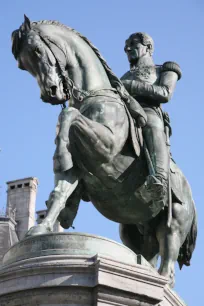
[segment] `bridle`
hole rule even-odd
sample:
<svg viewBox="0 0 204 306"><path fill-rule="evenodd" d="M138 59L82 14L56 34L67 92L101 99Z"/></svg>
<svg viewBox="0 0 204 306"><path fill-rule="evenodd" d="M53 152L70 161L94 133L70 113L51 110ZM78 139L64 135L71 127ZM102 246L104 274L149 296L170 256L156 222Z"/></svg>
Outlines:
<svg viewBox="0 0 204 306"><path fill-rule="evenodd" d="M73 98L79 102L81 102L86 98L89 96L93 96L96 92L106 89L100 89L92 91L86 91L77 87L74 82L68 75L67 71L65 70L64 66L53 50L52 48L52 44L53 44L58 48L61 50L65 57L66 59L66 55L63 49L47 36L43 36L39 33L37 31L37 33L42 41L49 49L54 57L56 61L56 64L59 70L61 77L62 77L63 87L68 100L72 99ZM66 108L66 103L64 102L61 106L63 107L61 108ZM114 88L108 90L116 91ZM75 93L79 93L78 97Z"/></svg>

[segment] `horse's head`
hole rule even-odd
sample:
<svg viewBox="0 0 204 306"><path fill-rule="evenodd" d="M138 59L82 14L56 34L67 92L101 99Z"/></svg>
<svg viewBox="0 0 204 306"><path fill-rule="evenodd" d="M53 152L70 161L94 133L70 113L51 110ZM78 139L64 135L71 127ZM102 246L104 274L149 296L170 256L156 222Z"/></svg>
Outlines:
<svg viewBox="0 0 204 306"><path fill-rule="evenodd" d="M36 78L41 90L41 97L43 101L53 104L63 104L68 98L68 90L66 86L65 77L66 58L56 39L55 42L50 40L50 30L48 26L41 27L35 22L31 23L29 19L25 16L24 22L19 29L12 33L12 51L18 63L19 68L27 71Z"/></svg>

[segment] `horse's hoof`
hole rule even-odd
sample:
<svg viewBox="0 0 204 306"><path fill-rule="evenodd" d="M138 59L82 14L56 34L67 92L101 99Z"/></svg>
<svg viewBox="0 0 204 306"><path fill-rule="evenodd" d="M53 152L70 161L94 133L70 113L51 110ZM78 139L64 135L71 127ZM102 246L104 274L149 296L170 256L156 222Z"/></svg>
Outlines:
<svg viewBox="0 0 204 306"><path fill-rule="evenodd" d="M26 234L25 238L26 237L28 237L37 235L41 235L46 233L50 233L52 231L49 228L44 225L40 224L36 226L30 228Z"/></svg>
<svg viewBox="0 0 204 306"><path fill-rule="evenodd" d="M165 193L165 186L161 183L159 179L158 179L154 176L153 175L149 175L147 178L146 184L147 192L149 192L153 201L160 201L164 199Z"/></svg>
<svg viewBox="0 0 204 306"><path fill-rule="evenodd" d="M166 284L170 287L169 288L173 289L175 285L175 278L172 279L171 277L167 277L168 279L168 283Z"/></svg>
<svg viewBox="0 0 204 306"><path fill-rule="evenodd" d="M174 288L175 284L175 272L172 271L169 279L169 284L170 288Z"/></svg>
<svg viewBox="0 0 204 306"><path fill-rule="evenodd" d="M170 288L174 288L175 284L175 273L173 269L171 272L167 272L165 273L163 272L163 268L159 268L158 273L163 276L167 278L168 279L168 283L167 284Z"/></svg>

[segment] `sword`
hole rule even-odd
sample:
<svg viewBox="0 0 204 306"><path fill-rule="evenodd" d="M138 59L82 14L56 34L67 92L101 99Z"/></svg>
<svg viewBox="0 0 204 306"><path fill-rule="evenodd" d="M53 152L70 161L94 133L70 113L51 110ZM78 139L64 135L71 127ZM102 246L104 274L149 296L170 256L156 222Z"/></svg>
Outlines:
<svg viewBox="0 0 204 306"><path fill-rule="evenodd" d="M147 147L145 139L143 139L144 147L145 157L146 155L147 164L149 172L150 175L155 176L156 174L152 161L150 156L149 151Z"/></svg>
<svg viewBox="0 0 204 306"><path fill-rule="evenodd" d="M169 130L169 126L166 125L165 128L166 140L166 144L168 148L169 158L169 167L168 171L169 169L168 184L168 201L169 203L168 208L168 212L167 227L169 228L171 227L172 217L172 199L171 186L170 167L170 161L171 163L170 157L171 159L170 154L170 143Z"/></svg>

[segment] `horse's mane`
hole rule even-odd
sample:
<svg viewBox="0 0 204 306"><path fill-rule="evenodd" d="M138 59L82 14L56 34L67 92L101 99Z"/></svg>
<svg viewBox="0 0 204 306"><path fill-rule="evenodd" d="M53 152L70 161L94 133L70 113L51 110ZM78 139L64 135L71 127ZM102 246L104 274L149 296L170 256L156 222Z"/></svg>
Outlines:
<svg viewBox="0 0 204 306"><path fill-rule="evenodd" d="M43 21L33 22L32 21L32 25L44 24L49 25L55 25L69 30L74 33L85 41L92 49L99 59L103 66L106 72L112 86L115 87L116 87L116 81L117 83L117 87L119 84L123 86L121 81L118 78L113 72L111 68L109 66L106 61L103 57L98 49L92 44L90 40L86 39L88 38L84 36L80 33L74 29L63 24L57 21L45 20L41 20Z"/></svg>
<svg viewBox="0 0 204 306"><path fill-rule="evenodd" d="M42 20L40 21L35 21L31 22L31 25L35 26L36 25L46 24L47 25L55 25L68 30L74 33L85 41L91 48L99 59L106 72L112 87L116 88L122 99L127 100L127 98L128 94L123 85L120 79L114 74L112 70L109 66L106 61L103 57L98 49L84 36L80 33L74 29L63 24L57 21L47 20ZM16 52L17 53L15 46L19 44L17 44L13 42L13 50L14 56ZM15 34L16 30L14 33Z"/></svg>

